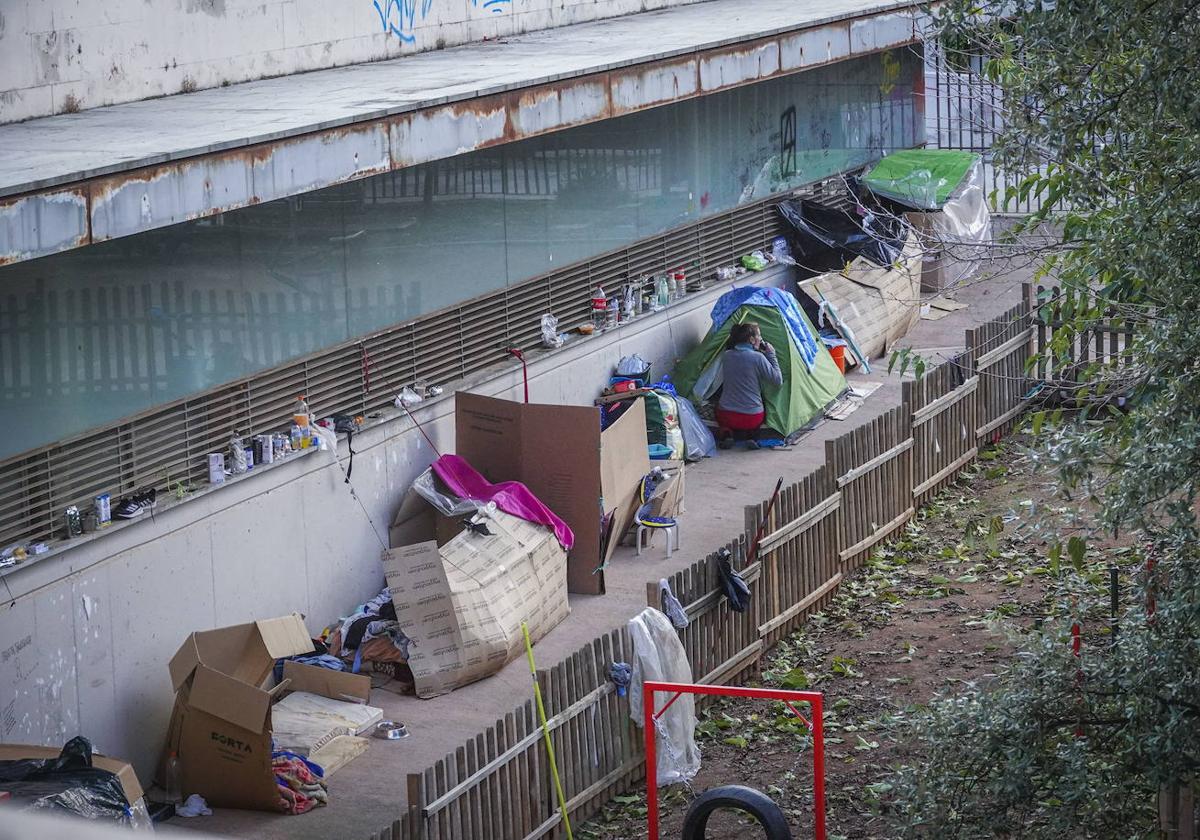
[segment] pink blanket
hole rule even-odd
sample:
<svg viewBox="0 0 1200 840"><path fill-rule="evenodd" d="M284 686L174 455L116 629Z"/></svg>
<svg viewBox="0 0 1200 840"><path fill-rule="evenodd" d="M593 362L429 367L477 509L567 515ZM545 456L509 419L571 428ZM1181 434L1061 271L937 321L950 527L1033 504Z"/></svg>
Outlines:
<svg viewBox="0 0 1200 840"><path fill-rule="evenodd" d="M511 481L494 484L490 483L462 458L456 455L444 455L435 460L432 466L434 472L445 484L449 490L459 497L483 502L494 501L499 509L525 520L545 525L553 529L558 540L565 550L570 551L574 542L574 534L568 525L547 507L522 483Z"/></svg>

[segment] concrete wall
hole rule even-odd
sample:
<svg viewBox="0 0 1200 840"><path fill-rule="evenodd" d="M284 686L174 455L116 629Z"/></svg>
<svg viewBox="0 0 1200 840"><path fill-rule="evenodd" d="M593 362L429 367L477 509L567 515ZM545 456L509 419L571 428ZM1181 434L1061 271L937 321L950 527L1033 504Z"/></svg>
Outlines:
<svg viewBox="0 0 1200 840"><path fill-rule="evenodd" d="M6 605L0 612L0 743L61 744L78 733L89 736L99 749L132 761L144 780L150 777L173 701L166 663L189 632L300 611L313 634L380 590L384 583L380 555L388 524L408 484L436 457L407 418L394 418L356 435L353 477L357 502L328 454L315 451L205 491L159 511L152 517L78 540L70 547L12 570L4 576ZM712 302L732 284L719 284L660 313L534 359L529 366L532 402L590 405L622 355L638 352L662 373L699 342L708 327ZM441 452L453 452L453 397L447 396L416 410L417 417ZM520 400L520 369L504 369L464 386L466 390ZM781 282L782 271L754 278L759 282Z"/></svg>
<svg viewBox="0 0 1200 840"><path fill-rule="evenodd" d="M154 0L110 0L101 4L82 0L0 0L0 123L330 67L366 62L531 31L691 3L699 0Z"/></svg>

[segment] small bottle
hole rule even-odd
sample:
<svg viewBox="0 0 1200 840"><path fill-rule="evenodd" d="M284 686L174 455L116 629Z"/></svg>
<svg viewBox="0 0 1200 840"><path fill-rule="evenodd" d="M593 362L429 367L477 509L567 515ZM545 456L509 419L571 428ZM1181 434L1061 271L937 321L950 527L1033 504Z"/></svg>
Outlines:
<svg viewBox="0 0 1200 840"><path fill-rule="evenodd" d="M591 301L591 313L593 326L597 331L603 329L606 321L608 304L607 297L602 287L598 286L593 293Z"/></svg>
<svg viewBox="0 0 1200 840"><path fill-rule="evenodd" d="M675 271L676 291L676 299L682 299L686 294L686 274L684 269L680 268Z"/></svg>
<svg viewBox="0 0 1200 840"><path fill-rule="evenodd" d="M293 414L293 423L298 426L303 430L309 426L310 418L310 413L309 408L305 400L305 395L302 394L297 397L294 407Z"/></svg>
<svg viewBox="0 0 1200 840"><path fill-rule="evenodd" d="M298 451L303 448L303 443L304 433L300 426L296 425L292 425L290 432L290 447L292 451Z"/></svg>
<svg viewBox="0 0 1200 840"><path fill-rule="evenodd" d="M182 780L180 763L177 753L172 751L169 756L165 769L165 784L167 801L176 805L182 804L183 800L182 791Z"/></svg>
<svg viewBox="0 0 1200 840"><path fill-rule="evenodd" d="M669 287L667 277L664 275L658 278L656 282L656 304L658 308L666 307L669 302Z"/></svg>
<svg viewBox="0 0 1200 840"><path fill-rule="evenodd" d="M608 303L605 323L605 327L609 328L617 326L619 319L619 303L617 298L612 298Z"/></svg>

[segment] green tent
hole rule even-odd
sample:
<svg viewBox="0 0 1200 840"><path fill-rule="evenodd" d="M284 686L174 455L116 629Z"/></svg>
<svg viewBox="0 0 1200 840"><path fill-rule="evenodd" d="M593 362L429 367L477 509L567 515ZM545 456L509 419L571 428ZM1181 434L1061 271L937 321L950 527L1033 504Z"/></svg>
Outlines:
<svg viewBox="0 0 1200 840"><path fill-rule="evenodd" d="M918 210L934 211L943 207L981 159L980 155L972 152L930 149L908 149L894 152L881 159L861 181L872 192Z"/></svg>
<svg viewBox="0 0 1200 840"><path fill-rule="evenodd" d="M790 294L773 288L771 298L786 298L789 305L782 307L768 303L743 303L721 321L720 326L710 330L704 341L678 364L673 378L677 391L697 404L708 401L719 385L719 362L734 324L751 321L759 324L763 338L775 347L783 376L783 386L764 386L766 409L765 425L785 437L805 426L846 389L847 383L808 319ZM811 370L793 337L793 329L807 329L807 342L816 349Z"/></svg>

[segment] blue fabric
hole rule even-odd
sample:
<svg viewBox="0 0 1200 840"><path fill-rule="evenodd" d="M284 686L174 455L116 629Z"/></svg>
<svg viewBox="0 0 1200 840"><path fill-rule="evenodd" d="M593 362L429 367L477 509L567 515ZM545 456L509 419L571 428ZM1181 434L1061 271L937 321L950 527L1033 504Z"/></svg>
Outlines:
<svg viewBox="0 0 1200 840"><path fill-rule="evenodd" d="M770 306L779 310L792 338L793 344L808 368L812 370L815 365L819 350L816 337L808 327L798 303L792 295L778 288L768 287L747 286L734 289L722 295L714 305L711 314L712 330L717 331L741 306Z"/></svg>
<svg viewBox="0 0 1200 840"><path fill-rule="evenodd" d="M273 749L272 754L272 759L284 758L297 760L303 764L318 778L322 778L325 773L324 769L319 765L307 758L291 751L287 750ZM287 782L276 776L280 783L287 787Z"/></svg>

